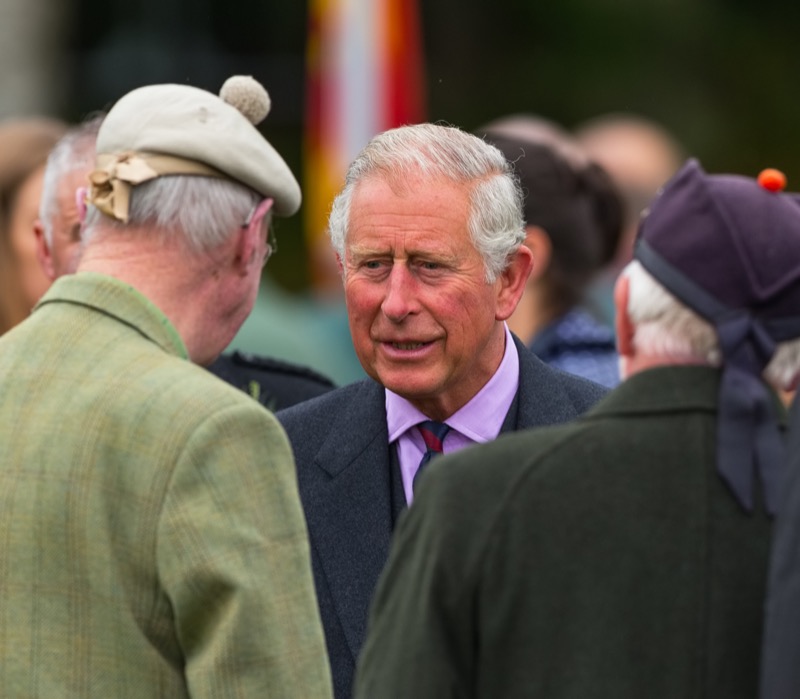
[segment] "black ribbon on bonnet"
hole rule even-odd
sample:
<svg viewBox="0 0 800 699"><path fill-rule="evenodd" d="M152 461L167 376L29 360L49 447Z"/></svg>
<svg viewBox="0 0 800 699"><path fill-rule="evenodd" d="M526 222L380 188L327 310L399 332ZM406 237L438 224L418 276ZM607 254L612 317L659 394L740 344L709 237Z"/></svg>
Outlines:
<svg viewBox="0 0 800 699"><path fill-rule="evenodd" d="M741 505L748 511L753 510L753 475L757 472L763 485L765 506L769 514L775 514L785 455L785 449L774 410L773 396L761 379L763 371L773 356L776 348L776 343L760 322L745 311L739 311L715 322L724 361L720 389L717 442L718 450L718 471L731 488Z"/></svg>
<svg viewBox="0 0 800 699"><path fill-rule="evenodd" d="M680 300L715 326L723 359L719 397L717 439L717 470L743 508L750 513L754 506L754 480L757 474L762 484L765 508L770 515L775 513L785 466L785 444L778 425L774 394L761 379L763 371L773 357L778 342L797 336L796 327L800 320L789 325L779 322L763 322L745 309L733 310L723 305L666 261L646 241L638 240L635 256L645 268Z"/></svg>

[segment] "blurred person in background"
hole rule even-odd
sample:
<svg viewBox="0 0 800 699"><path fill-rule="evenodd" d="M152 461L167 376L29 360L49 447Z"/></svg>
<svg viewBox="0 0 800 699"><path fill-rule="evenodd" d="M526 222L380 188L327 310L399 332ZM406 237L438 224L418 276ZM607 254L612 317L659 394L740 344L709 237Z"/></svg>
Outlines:
<svg viewBox="0 0 800 699"><path fill-rule="evenodd" d="M38 217L33 225L37 254L41 268L51 282L61 275L75 272L79 261L81 242L81 218L83 203L78 201L78 190L88 187L88 175L94 168L97 135L105 115L96 113L80 124L70 129L57 143L48 157L44 173Z"/></svg>
<svg viewBox="0 0 800 699"><path fill-rule="evenodd" d="M0 334L4 333L27 317L35 304L50 284L37 259L36 242L31 232L38 213L46 160L52 148L67 129L67 124L57 120L43 117L12 118L0 122Z"/></svg>
<svg viewBox="0 0 800 699"><path fill-rule="evenodd" d="M335 383L326 375L308 366L272 357L236 350L232 350L224 353L208 366L209 371L225 381L245 392L264 406L274 412L321 395L335 388ZM285 328L265 328L264 332L285 332Z"/></svg>
<svg viewBox="0 0 800 699"><path fill-rule="evenodd" d="M613 325L614 315L613 290L617 275L632 257L634 241L641 213L659 190L675 173L685 160L684 149L675 136L657 121L634 113L616 112L596 116L578 125L573 131L578 142L588 156L603 167L612 177L623 197L625 205L624 228L614 257L594 282L591 289L592 306L609 325Z"/></svg>
<svg viewBox="0 0 800 699"><path fill-rule="evenodd" d="M552 122L536 116L516 115L493 121L477 131L502 151L519 177L525 198L526 244L533 252L533 268L523 296L509 322L509 326L543 362L610 387L619 383L618 359L613 332L606 324L600 322L586 309L587 293L598 272L613 260L622 233L624 209L622 199L609 174L586 156L568 132Z"/></svg>

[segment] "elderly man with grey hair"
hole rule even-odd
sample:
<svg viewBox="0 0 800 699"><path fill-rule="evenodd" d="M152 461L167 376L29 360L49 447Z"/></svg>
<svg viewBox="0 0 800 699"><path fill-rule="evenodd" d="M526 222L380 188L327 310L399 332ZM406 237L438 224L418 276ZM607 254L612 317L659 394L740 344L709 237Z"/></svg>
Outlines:
<svg viewBox="0 0 800 699"><path fill-rule="evenodd" d="M219 96L187 85L152 85L129 92L107 113L98 134L78 273L59 276L27 320L0 340L0 438L5 456L0 478L0 530L0 633L4 650L0 695L35 697L324 697L332 695L323 636L313 588L308 541L289 442L276 419L259 404L196 365L209 363L225 348L254 305L263 266L271 254L270 216L294 214L300 204L300 189L288 166L255 127L270 109L266 90L251 78L237 76L226 82Z"/></svg>
<svg viewBox="0 0 800 699"><path fill-rule="evenodd" d="M800 199L774 190L775 179L706 174L696 161L689 161L655 200L640 227L634 261L624 270L615 291L618 342L624 382L574 423L512 435L437 461L422 480L419 497L398 528L389 561L375 595L367 641L358 663L357 698L562 699L581 697L624 699L694 697L748 699L757 696L762 622L771 522L782 486L786 413L777 391L794 387L800 374Z"/></svg>
<svg viewBox="0 0 800 699"><path fill-rule="evenodd" d="M34 225L39 262L46 276L52 281L61 275L74 272L77 267L80 255L81 237L80 203L76 197L77 190L86 187L88 174L94 169L96 139L105 114L94 114L67 132L54 147L47 159L39 207L39 216Z"/></svg>
<svg viewBox="0 0 800 699"><path fill-rule="evenodd" d="M338 699L350 696L356 657L364 640L369 603L388 553L390 537L398 516L412 500L415 477L433 455L492 440L503 432L570 420L584 411L605 393L603 387L545 366L510 333L505 322L517 305L532 265L531 253L523 244L522 192L508 162L497 148L454 127L422 124L390 130L375 137L350 165L343 191L335 200L330 217L330 236L339 261L354 347L369 378L278 413L292 444L297 462L300 489L310 533L315 580Z"/></svg>
<svg viewBox="0 0 800 699"><path fill-rule="evenodd" d="M87 186L89 173L94 169L96 139L105 114L95 114L70 130L58 142L49 155L44 174L39 217L34 224L38 260L47 278L53 281L64 274L76 272L82 248L80 215L83 204L76 194ZM207 368L217 376L246 392L266 407L273 411L322 394L335 387L331 379L308 367L277 359L243 352L237 350L220 355Z"/></svg>

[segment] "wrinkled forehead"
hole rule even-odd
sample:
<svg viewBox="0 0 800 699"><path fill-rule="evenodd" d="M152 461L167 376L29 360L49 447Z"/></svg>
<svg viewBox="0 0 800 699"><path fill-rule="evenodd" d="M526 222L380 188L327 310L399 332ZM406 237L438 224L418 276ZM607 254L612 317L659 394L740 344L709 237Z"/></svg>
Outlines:
<svg viewBox="0 0 800 699"><path fill-rule="evenodd" d="M471 207L471 187L445 178L424 176L400 177L391 174L387 176L373 176L360 181L355 187L350 201L349 230L366 219L372 222L390 219L394 225L402 228L418 226L423 221L428 227L440 219L445 219L447 228L460 224L466 224Z"/></svg>

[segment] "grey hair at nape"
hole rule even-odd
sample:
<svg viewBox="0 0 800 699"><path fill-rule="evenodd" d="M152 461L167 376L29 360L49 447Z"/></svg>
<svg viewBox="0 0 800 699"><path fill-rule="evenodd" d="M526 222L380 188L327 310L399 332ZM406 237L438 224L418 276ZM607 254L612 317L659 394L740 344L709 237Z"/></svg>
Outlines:
<svg viewBox="0 0 800 699"><path fill-rule="evenodd" d="M43 227L45 240L50 247L53 240L53 221L59 210L59 186L63 178L70 173L80 170L90 171L94 165L96 139L105 114L99 113L91 116L85 121L69 130L54 146L48 157L44 174L39 209L39 218Z"/></svg>
<svg viewBox="0 0 800 699"><path fill-rule="evenodd" d="M373 138L349 166L343 189L334 201L329 219L329 234L334 249L343 261L352 197L359 182L373 176L381 177L397 182L412 182L416 180L446 180L469 188L471 209L468 225L473 243L484 259L487 282L492 283L504 269L525 238L522 209L523 195L518 181L511 167L499 150L482 139L452 126L426 123L390 129Z"/></svg>
<svg viewBox="0 0 800 699"><path fill-rule="evenodd" d="M171 175L160 177L132 188L128 223L117 221L100 213L95 207L90 207L83 235L84 242L90 241L97 231L98 224L102 221L104 227L122 229L132 227L151 230L154 236L171 237L177 234L182 235L189 250L198 253L210 251L225 242L245 220L250 212L262 199L260 195L244 185L230 180L213 177L186 175Z"/></svg>
<svg viewBox="0 0 800 699"><path fill-rule="evenodd" d="M633 341L637 351L680 360L694 361L717 367L723 362L716 331L712 325L680 301L652 276L638 261L634 260L620 273L629 279L628 315L635 326ZM800 373L800 338L778 343L775 353L763 373L763 379L778 389L790 390Z"/></svg>

